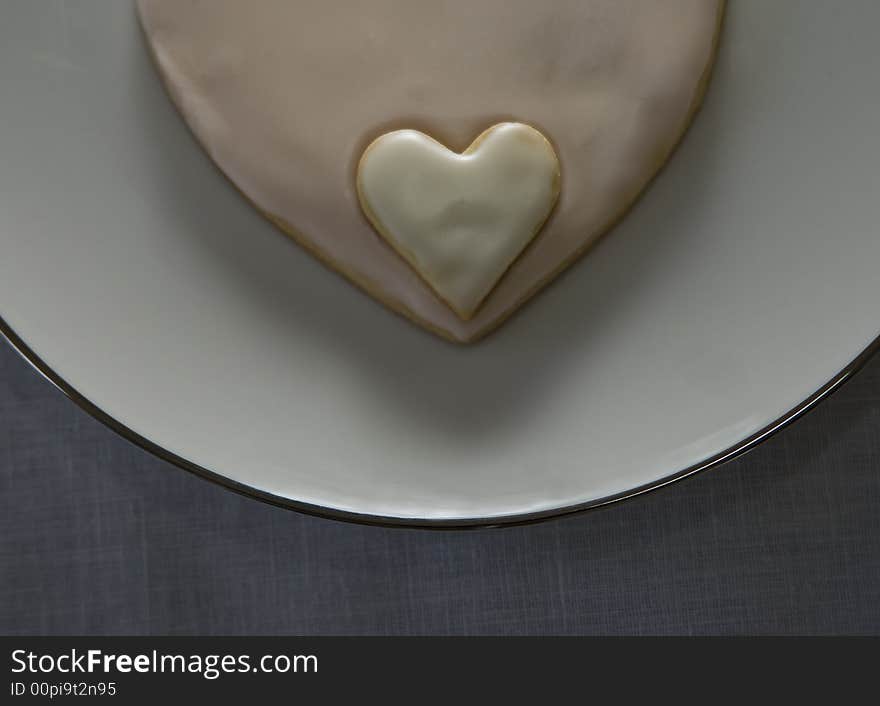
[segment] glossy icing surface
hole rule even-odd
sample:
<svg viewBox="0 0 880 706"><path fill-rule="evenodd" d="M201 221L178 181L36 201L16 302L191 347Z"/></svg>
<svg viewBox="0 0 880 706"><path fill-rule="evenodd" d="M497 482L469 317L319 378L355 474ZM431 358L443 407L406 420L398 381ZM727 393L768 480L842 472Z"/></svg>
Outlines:
<svg viewBox="0 0 880 706"><path fill-rule="evenodd" d="M538 4L530 0L423 0L325 1L139 0L139 10L154 56L174 100L210 156L255 205L296 236L299 241L385 303L431 329L456 340L473 340L492 328L599 237L624 213L669 155L697 106L714 52L722 0L554 0ZM380 135L398 129L422 130L455 151L463 151L488 125L505 121L531 123L554 142L566 182L553 215L532 245L514 263L471 320L460 319L374 230L361 211L354 174L365 148Z"/></svg>
<svg viewBox="0 0 880 706"><path fill-rule="evenodd" d="M363 209L380 234L408 261L429 285L462 319L469 319L514 260L537 234L557 201L561 177L558 160L550 142L534 128L518 123L504 123L486 130L463 154L455 153L419 131L402 130L383 135L368 147L358 167L358 191Z"/></svg>

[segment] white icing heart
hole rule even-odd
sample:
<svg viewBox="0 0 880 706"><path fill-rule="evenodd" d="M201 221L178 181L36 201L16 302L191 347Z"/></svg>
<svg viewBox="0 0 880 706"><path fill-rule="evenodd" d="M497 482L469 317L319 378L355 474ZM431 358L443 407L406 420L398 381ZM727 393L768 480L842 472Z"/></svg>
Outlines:
<svg viewBox="0 0 880 706"><path fill-rule="evenodd" d="M359 164L357 184L362 208L374 227L459 317L468 321L517 257L541 229L558 199L561 179L559 160L550 142L534 128L520 123L502 123L487 130L462 154L455 153L422 132L411 130L394 131L376 139L366 150Z"/></svg>

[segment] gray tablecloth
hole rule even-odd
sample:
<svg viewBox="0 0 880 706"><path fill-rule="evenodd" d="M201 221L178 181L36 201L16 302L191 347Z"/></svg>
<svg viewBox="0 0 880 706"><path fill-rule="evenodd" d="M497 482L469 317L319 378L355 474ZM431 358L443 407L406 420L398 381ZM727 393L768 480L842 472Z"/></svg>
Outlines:
<svg viewBox="0 0 880 706"><path fill-rule="evenodd" d="M456 532L370 528L303 516L233 494L159 460L116 436L46 383L6 346L0 343L0 634L685 634L880 633L880 357L815 411L747 455L721 468L628 503L566 519L518 528Z"/></svg>

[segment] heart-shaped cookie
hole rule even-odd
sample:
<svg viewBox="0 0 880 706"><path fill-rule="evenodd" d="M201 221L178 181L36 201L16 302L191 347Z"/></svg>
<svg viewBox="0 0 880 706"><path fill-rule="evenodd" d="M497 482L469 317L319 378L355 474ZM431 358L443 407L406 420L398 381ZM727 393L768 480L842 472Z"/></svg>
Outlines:
<svg viewBox="0 0 880 706"><path fill-rule="evenodd" d="M560 167L553 147L541 133L525 124L505 123L488 128L463 154L455 153L423 133L406 129L383 135L369 146L359 164L357 179L359 198L367 217L391 245L462 319L469 320L490 291L544 224L559 196Z"/></svg>
<svg viewBox="0 0 880 706"><path fill-rule="evenodd" d="M670 155L697 110L709 78L724 5L723 0L375 0L285 0L186 2L175 0L138 0L139 12L154 59L174 101L208 154L257 208L313 254L392 309L445 338L472 342L493 329L592 245L630 207ZM489 268L482 267L476 247L459 251L475 261L461 266L461 272L483 272L462 289L413 257L424 245L408 250L400 243L407 235L377 203L370 207L383 219L376 223L408 258L401 257L364 217L357 189L357 167L368 146L381 136L399 130L417 130L460 154L488 127L508 121L532 125L553 142L564 179L552 217L492 287L492 283L518 241ZM508 201L507 221L517 220L520 241L536 224L531 210ZM462 214L472 231L476 214Z"/></svg>

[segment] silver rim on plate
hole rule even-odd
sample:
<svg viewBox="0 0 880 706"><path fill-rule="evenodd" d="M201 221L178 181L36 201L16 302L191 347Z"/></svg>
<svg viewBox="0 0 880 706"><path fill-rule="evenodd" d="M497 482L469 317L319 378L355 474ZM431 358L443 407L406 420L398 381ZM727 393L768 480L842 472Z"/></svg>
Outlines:
<svg viewBox="0 0 880 706"><path fill-rule="evenodd" d="M538 512L496 517L479 517L442 520L409 518L355 513L303 502L261 491L212 471L177 455L132 430L102 410L55 372L24 342L0 315L0 333L33 368L80 407L119 435L163 460L191 473L238 493L276 506L318 517L374 526L438 529L470 529L522 525L588 511L634 498L707 470L715 468L744 454L796 420L851 379L880 348L880 337L875 338L858 356L828 382L801 403L760 430L738 443L700 462L650 483L619 493L587 502Z"/></svg>

